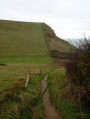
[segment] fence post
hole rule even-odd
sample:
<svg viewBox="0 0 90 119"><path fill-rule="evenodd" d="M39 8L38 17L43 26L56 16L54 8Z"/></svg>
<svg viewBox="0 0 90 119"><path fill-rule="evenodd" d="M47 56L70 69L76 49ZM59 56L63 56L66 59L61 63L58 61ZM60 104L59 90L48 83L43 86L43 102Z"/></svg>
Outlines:
<svg viewBox="0 0 90 119"><path fill-rule="evenodd" d="M31 81L31 75L30 77L31 73L30 75L30 70L28 70L28 75L26 80L25 87L27 87L29 82L30 79Z"/></svg>

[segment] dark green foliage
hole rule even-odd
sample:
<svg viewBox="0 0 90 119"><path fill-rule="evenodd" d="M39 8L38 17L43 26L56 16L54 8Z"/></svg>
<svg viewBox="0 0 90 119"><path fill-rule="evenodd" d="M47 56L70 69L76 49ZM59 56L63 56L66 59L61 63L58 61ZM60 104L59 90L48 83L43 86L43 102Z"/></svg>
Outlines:
<svg viewBox="0 0 90 119"><path fill-rule="evenodd" d="M72 83L73 84L76 86L78 86L81 93L81 99L85 104L90 105L90 40L84 39L84 41L82 42L80 42L80 44L76 51L71 53L70 56L70 62L66 64L67 72L67 74L68 80L69 78Z"/></svg>

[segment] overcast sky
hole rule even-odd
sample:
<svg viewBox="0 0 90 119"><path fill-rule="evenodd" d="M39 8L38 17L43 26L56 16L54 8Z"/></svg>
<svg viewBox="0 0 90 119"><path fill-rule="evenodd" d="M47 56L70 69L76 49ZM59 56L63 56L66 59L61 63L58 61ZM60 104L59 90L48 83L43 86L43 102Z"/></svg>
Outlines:
<svg viewBox="0 0 90 119"><path fill-rule="evenodd" d="M57 36L61 37L62 38L69 38L67 39L76 38L82 38L82 33L83 35L84 31L87 37L90 36L90 0L0 0L0 19L9 20L23 21L36 22L44 22L51 26L54 30Z"/></svg>

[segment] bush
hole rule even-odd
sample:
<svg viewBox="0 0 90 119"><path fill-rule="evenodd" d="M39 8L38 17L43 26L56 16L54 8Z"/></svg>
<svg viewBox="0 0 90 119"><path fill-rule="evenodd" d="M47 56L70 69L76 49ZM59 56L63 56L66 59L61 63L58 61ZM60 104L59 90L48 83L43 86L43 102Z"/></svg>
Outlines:
<svg viewBox="0 0 90 119"><path fill-rule="evenodd" d="M86 101L89 105L90 103L90 40L88 40L85 38L83 42L80 42L79 46L75 51L71 52L70 57L69 55L70 63L69 61L66 65L67 73L67 78L70 79L72 85L73 84L74 86L78 86L82 95L82 101L83 99L86 104Z"/></svg>

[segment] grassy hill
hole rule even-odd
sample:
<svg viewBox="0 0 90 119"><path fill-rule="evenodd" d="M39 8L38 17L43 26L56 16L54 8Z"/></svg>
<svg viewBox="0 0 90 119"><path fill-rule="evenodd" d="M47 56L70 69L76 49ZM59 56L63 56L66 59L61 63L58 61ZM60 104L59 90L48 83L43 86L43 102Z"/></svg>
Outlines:
<svg viewBox="0 0 90 119"><path fill-rule="evenodd" d="M33 61L35 56L41 57L41 59L42 61L44 56L45 58L47 55L47 59L49 57L48 55L48 51L45 39L43 34L44 34L43 32L41 23L28 23L22 22L8 21L4 21L0 20L0 62L10 62L8 61L13 62L25 62L23 61L28 62ZM39 60L38 58L37 60Z"/></svg>
<svg viewBox="0 0 90 119"><path fill-rule="evenodd" d="M53 53L52 52L52 51L69 52L69 50L72 46L67 42L62 40L57 37L56 36L53 30L47 25L43 23L24 22L8 21L0 20L0 63L50 63L51 61L49 54ZM48 52L49 51L51 52Z"/></svg>

